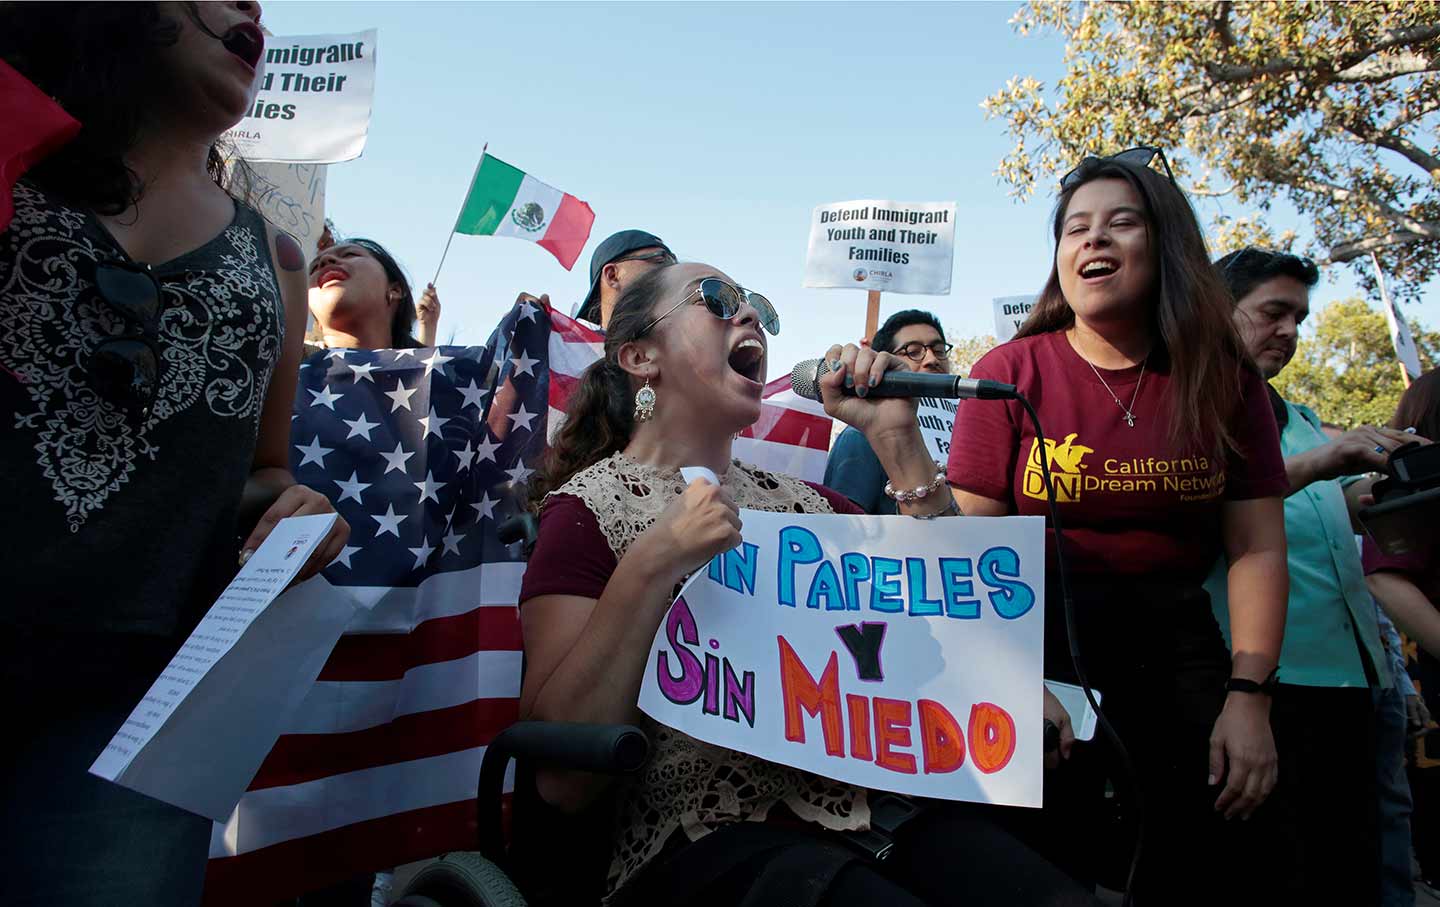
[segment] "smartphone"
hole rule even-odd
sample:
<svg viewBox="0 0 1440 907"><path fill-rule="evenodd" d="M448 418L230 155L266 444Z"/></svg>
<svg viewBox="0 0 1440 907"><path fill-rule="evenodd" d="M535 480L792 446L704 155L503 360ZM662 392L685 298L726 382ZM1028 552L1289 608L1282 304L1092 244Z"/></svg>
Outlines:
<svg viewBox="0 0 1440 907"><path fill-rule="evenodd" d="M1060 702L1070 716L1073 731L1077 740L1086 741L1093 739L1096 727L1096 715L1085 696L1083 689L1078 686L1046 679L1045 686ZM1103 702L1101 692L1092 688L1097 703Z"/></svg>

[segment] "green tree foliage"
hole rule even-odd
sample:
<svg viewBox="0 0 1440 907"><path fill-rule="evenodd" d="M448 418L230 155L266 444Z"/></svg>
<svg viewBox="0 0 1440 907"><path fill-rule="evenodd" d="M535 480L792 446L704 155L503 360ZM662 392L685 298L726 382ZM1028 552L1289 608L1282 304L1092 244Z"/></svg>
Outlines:
<svg viewBox="0 0 1440 907"><path fill-rule="evenodd" d="M1330 303L1312 319L1314 325L1300 341L1295 357L1271 384L1284 398L1310 406L1322 419L1349 428L1361 424L1383 424L1391 418L1404 387L1384 316L1358 297ZM1423 366L1427 371L1440 363L1440 333L1422 330L1412 322L1411 329Z"/></svg>
<svg viewBox="0 0 1440 907"><path fill-rule="evenodd" d="M1394 292L1407 299L1440 270L1440 69L1440 4L1432 0L1365 0L1361 2L1073 2L1033 0L1011 20L1021 33L1050 29L1066 39L1066 73L1052 93L1034 77L1017 76L982 104L988 116L1004 120L1015 144L997 172L1019 198L1034 194L1038 182L1057 178L1084 156L1144 144L1165 147L1181 182L1194 196L1229 197L1265 213L1276 199L1287 199L1313 226L1316 259L1353 264L1361 284L1372 288L1368 254L1374 250L1394 280Z"/></svg>

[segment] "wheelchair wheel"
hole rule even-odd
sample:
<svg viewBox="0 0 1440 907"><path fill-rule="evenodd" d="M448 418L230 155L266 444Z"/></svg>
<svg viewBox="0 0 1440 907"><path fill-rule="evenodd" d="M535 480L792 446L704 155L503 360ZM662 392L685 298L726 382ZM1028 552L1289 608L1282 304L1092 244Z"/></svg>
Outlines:
<svg viewBox="0 0 1440 907"><path fill-rule="evenodd" d="M527 907L523 896L500 868L476 852L453 852L445 855L418 871L392 907Z"/></svg>

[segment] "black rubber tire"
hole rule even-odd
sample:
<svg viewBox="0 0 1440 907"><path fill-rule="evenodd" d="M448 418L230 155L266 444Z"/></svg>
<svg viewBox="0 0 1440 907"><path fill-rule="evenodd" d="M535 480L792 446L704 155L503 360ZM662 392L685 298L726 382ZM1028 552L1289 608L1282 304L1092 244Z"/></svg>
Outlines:
<svg viewBox="0 0 1440 907"><path fill-rule="evenodd" d="M417 872L393 907L497 907L526 907L526 902L519 891L500 868L479 854L472 852L452 852L425 866Z"/></svg>

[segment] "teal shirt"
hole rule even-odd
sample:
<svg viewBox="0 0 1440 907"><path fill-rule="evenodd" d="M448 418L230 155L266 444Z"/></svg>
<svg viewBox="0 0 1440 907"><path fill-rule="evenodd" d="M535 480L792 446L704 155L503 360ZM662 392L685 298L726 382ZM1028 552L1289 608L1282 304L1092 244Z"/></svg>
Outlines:
<svg viewBox="0 0 1440 907"><path fill-rule="evenodd" d="M1368 683L1361 648L1381 686L1390 686L1389 669L1379 635L1375 604L1367 588L1342 487L1351 480L1317 481L1286 497L1284 504L1290 586L1287 616L1278 679L1285 684L1326 687L1366 687ZM1287 458L1327 443L1319 418L1308 408L1286 401L1288 421L1280 436L1282 453ZM1206 584L1221 628L1229 643L1229 620L1225 562L1222 557Z"/></svg>

